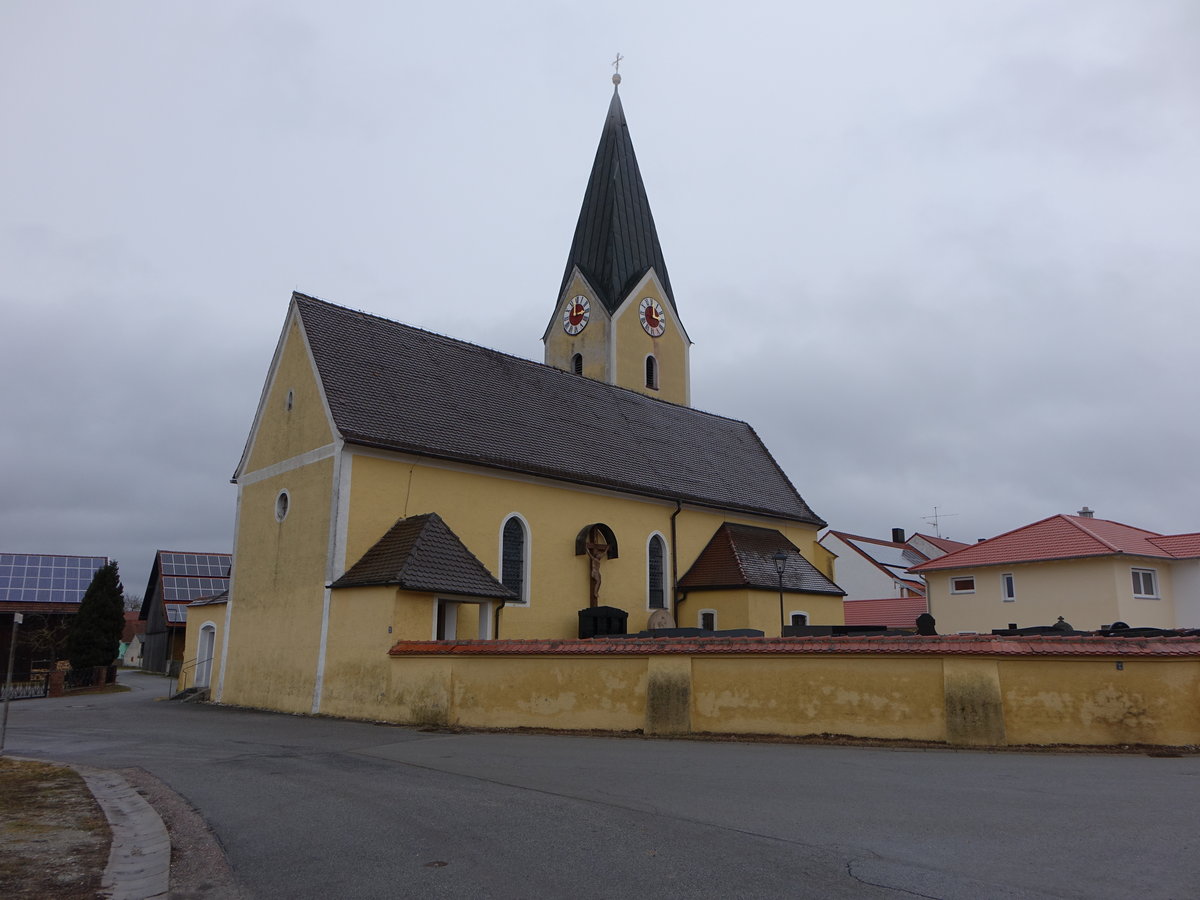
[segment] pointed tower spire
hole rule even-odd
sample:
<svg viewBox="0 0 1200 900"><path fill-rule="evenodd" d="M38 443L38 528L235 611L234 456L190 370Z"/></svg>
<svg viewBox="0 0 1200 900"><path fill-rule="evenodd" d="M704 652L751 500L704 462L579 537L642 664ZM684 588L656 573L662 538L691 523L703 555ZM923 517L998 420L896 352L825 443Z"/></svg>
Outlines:
<svg viewBox="0 0 1200 900"><path fill-rule="evenodd" d="M576 266L594 288L611 315L649 269L653 268L673 310L675 305L668 274L619 95L620 73L613 74L614 91L586 190L560 289L565 292Z"/></svg>

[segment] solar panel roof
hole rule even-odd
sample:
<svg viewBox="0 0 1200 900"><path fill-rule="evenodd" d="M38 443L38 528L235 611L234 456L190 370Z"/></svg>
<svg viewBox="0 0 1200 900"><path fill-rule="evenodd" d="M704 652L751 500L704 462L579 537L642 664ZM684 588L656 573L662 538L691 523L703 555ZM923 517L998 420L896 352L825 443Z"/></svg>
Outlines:
<svg viewBox="0 0 1200 900"><path fill-rule="evenodd" d="M161 557L162 575L167 576L197 576L228 577L230 566L230 556L226 554L209 554L162 552Z"/></svg>
<svg viewBox="0 0 1200 900"><path fill-rule="evenodd" d="M186 605L179 603L169 603L165 605L166 616L169 623L186 623L187 619L187 609Z"/></svg>
<svg viewBox="0 0 1200 900"><path fill-rule="evenodd" d="M109 562L107 557L91 557L30 554L0 553L0 602L75 603L80 602L96 571Z"/></svg>
<svg viewBox="0 0 1200 900"><path fill-rule="evenodd" d="M202 597L212 596L226 590L228 586L228 578L191 577L163 576L163 600L167 602L178 601L189 601Z"/></svg>

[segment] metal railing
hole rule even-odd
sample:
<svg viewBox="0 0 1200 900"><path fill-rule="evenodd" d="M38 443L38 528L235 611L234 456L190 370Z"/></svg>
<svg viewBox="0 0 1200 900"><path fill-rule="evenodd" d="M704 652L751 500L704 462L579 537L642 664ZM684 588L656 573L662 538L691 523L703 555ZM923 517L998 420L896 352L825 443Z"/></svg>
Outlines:
<svg viewBox="0 0 1200 900"><path fill-rule="evenodd" d="M195 658L189 661L182 662L177 679L178 690L171 694L170 685L168 688L168 698L172 697L187 690L189 686L187 685L189 669L194 676L199 665L206 663L211 663L215 657L211 656L205 659ZM208 687L207 684L202 687Z"/></svg>
<svg viewBox="0 0 1200 900"><path fill-rule="evenodd" d="M49 674L21 681L14 681L9 685L0 684L0 700L9 700L30 699L46 697L49 692Z"/></svg>

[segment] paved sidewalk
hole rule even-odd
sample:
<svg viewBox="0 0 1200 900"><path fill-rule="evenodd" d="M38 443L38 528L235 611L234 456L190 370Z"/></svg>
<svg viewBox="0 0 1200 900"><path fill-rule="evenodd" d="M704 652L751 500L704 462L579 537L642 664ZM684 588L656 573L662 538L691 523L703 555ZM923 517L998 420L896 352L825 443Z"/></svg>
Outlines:
<svg viewBox="0 0 1200 900"><path fill-rule="evenodd" d="M109 858L102 882L102 890L113 900L150 900L168 897L171 854L171 844L163 821L151 805L118 773L81 766L75 766L100 805L111 827L112 837Z"/></svg>

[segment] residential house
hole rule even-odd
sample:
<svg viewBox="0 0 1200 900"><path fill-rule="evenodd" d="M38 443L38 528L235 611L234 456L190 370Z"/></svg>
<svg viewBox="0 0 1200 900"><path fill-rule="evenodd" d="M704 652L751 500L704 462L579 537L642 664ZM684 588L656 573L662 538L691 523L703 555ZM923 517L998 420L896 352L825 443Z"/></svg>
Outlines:
<svg viewBox="0 0 1200 900"><path fill-rule="evenodd" d="M998 628L1054 624L1060 616L1075 629L1094 630L1120 621L1133 626L1200 628L1200 534L1167 535L1095 517L1086 508L1076 515L1055 515L912 567L912 573L925 577L931 611L940 633L985 632Z"/></svg>

